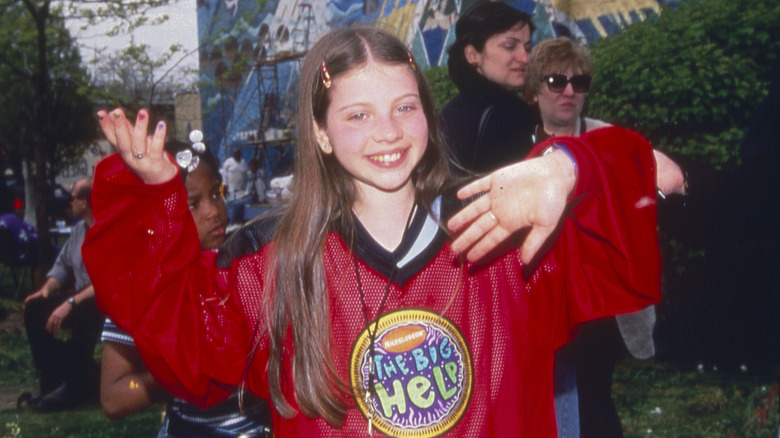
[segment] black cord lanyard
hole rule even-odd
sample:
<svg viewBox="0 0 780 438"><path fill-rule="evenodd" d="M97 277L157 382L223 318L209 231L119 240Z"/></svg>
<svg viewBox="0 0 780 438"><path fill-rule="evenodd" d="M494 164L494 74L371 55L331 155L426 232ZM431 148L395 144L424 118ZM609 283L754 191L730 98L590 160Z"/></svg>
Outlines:
<svg viewBox="0 0 780 438"><path fill-rule="evenodd" d="M372 437L372 420L374 412L374 406L373 402L374 396L374 381L376 373L374 360L375 352L375 347L374 343L380 320L389 294L389 290L395 274L397 270L397 260L393 259L393 266L387 282L374 325L374 329L372 332L361 281L356 256L353 251L353 262L359 294L360 299L364 315L365 325L369 335L369 382L365 397L365 402L367 407L368 435ZM416 211L416 204L414 204L409 214L402 236L401 245L403 245L415 211Z"/></svg>

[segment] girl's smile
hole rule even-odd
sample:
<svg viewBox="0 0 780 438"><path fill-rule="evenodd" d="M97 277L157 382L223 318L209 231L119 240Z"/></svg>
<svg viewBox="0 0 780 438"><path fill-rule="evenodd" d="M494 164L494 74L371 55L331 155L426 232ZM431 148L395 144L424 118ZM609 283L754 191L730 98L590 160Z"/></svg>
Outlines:
<svg viewBox="0 0 780 438"><path fill-rule="evenodd" d="M365 66L353 70L334 79L330 95L331 100L326 116L326 126L315 126L317 141L324 153L333 154L340 164L355 179L363 197L379 191L385 194L412 191L411 174L426 150L428 137L427 122L420 98L416 78L408 64L387 64L370 61ZM389 84L377 87L375 84Z"/></svg>
<svg viewBox="0 0 780 438"><path fill-rule="evenodd" d="M378 165L385 167L392 167L398 164L400 159L404 157L407 149L405 149L397 152L373 155L367 157Z"/></svg>

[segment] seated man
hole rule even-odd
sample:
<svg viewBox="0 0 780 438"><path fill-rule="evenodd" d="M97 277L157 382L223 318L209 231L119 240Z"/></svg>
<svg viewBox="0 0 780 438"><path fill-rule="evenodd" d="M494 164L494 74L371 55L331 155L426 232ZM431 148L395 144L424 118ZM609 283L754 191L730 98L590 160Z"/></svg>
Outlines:
<svg viewBox="0 0 780 438"><path fill-rule="evenodd" d="M26 298L24 314L26 331L34 362L40 378L40 395L29 401L34 409L42 411L58 410L85 401L91 390L96 396L99 373L92 355L101 330L104 317L97 309L94 298L94 291L81 257L81 247L87 230L94 222L90 203L91 182L85 178L74 183L71 202L74 216L83 220L73 226L71 234L65 243L51 270L47 274L47 280L41 288ZM71 329L71 336L66 340L56 337L61 329Z"/></svg>

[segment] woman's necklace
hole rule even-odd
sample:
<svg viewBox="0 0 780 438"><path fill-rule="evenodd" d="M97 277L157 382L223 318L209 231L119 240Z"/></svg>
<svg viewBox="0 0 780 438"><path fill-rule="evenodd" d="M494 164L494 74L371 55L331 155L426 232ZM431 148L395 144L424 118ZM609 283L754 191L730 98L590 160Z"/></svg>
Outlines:
<svg viewBox="0 0 780 438"><path fill-rule="evenodd" d="M394 256L392 269L387 281L375 322L373 332L371 329L365 298L363 291L358 267L357 258L353 252L353 262L359 294L360 299L364 316L366 329L369 335L369 378L368 387L365 394L365 402L367 407L368 435L372 437L372 421L374 413L374 381L376 373L374 361L375 351L374 343L377 329L389 294L389 290L395 274L397 270L397 262ZM416 209L416 202L411 208L402 236L400 246L405 240L406 234L409 228Z"/></svg>

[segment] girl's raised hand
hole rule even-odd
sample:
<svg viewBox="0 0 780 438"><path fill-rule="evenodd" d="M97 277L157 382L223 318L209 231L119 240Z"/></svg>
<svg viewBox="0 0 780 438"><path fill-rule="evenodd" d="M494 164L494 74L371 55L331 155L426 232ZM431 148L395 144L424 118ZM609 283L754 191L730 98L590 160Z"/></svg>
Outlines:
<svg viewBox="0 0 780 438"><path fill-rule="evenodd" d="M149 116L148 112L143 109L139 111L134 125L127 119L123 110L118 108L108 112L101 110L97 112L101 127L108 140L117 150L127 167L146 184L159 184L169 180L178 174L178 168L166 156L163 150L166 133L166 125L161 120L156 127L152 136L147 135Z"/></svg>
<svg viewBox="0 0 780 438"><path fill-rule="evenodd" d="M460 199L466 199L484 192L485 194L472 202L453 217L448 223L448 228L454 232L463 231L452 243L452 249L457 253L466 253L467 259L473 262L479 260L517 231L526 228L530 230L521 247L521 258L524 263L529 263L556 228L567 205L567 198L572 191L576 180L574 164L564 152L556 150L550 154L505 167L462 188L457 194Z"/></svg>

